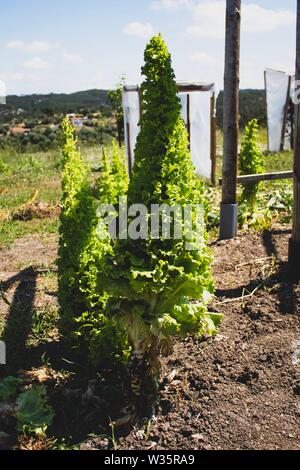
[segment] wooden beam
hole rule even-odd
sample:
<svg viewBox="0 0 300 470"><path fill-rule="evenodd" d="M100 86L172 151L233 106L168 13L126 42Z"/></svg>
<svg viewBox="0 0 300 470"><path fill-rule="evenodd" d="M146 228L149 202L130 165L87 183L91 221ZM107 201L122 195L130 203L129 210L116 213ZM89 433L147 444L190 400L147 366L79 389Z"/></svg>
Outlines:
<svg viewBox="0 0 300 470"><path fill-rule="evenodd" d="M123 88L124 91L127 92L139 92L140 87L137 85L124 85Z"/></svg>
<svg viewBox="0 0 300 470"><path fill-rule="evenodd" d="M293 171L288 171L284 172L264 173L257 174L247 175L241 175L237 177L237 183L242 184L251 184L256 183L262 181L269 181L287 179L292 179L294 174ZM222 182L222 179L219 179L219 183L221 186Z"/></svg>
<svg viewBox="0 0 300 470"><path fill-rule="evenodd" d="M296 115L295 132L294 159L294 200L293 221L292 238L290 239L289 250L289 268L292 279L300 280L300 106L299 102L295 102L295 111ZM296 83L299 87L300 73L300 0L297 0L297 27L296 50ZM295 96L297 96L296 92Z"/></svg>
<svg viewBox="0 0 300 470"><path fill-rule="evenodd" d="M213 83L191 82L178 82L177 84L177 88L178 92L184 92L186 93L204 91L214 91L215 89L215 84ZM124 89L125 92L138 92L140 88L138 85L124 85L123 89Z"/></svg>
<svg viewBox="0 0 300 470"><path fill-rule="evenodd" d="M223 239L233 238L236 234L237 226L237 178L238 156L239 118L239 80L240 58L240 35L241 13L241 0L226 0L226 29L225 52L224 90L223 105L223 127L224 141L223 156L222 179L223 179L220 230L220 238Z"/></svg>
<svg viewBox="0 0 300 470"><path fill-rule="evenodd" d="M188 82L186 83L177 83L177 86L178 92L183 92L187 93L203 91L214 91L215 87L215 83L198 83Z"/></svg>

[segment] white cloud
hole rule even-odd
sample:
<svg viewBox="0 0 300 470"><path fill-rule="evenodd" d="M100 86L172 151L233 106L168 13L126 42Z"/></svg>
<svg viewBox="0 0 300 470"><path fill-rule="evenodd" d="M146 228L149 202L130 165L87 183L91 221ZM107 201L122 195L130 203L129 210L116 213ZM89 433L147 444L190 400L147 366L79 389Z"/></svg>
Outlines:
<svg viewBox="0 0 300 470"><path fill-rule="evenodd" d="M201 37L212 38L220 38L224 37L225 27L225 1L212 0L210 1L206 1L200 4L194 5L193 10L193 14L195 18L190 26L187 27L186 31L189 35Z"/></svg>
<svg viewBox="0 0 300 470"><path fill-rule="evenodd" d="M154 34L154 30L152 25L149 23L144 23L136 21L137 22L132 22L127 24L123 30L124 34L132 36L135 36L143 38L147 38Z"/></svg>
<svg viewBox="0 0 300 470"><path fill-rule="evenodd" d="M36 70L42 70L47 69L49 68L49 64L45 61L43 60L39 57L34 57L34 58L28 61L23 65L27 68L28 68Z"/></svg>
<svg viewBox="0 0 300 470"><path fill-rule="evenodd" d="M191 53L189 57L190 61L195 62L202 63L208 65L215 65L219 63L218 59L204 52L198 51Z"/></svg>
<svg viewBox="0 0 300 470"><path fill-rule="evenodd" d="M226 4L224 0L212 0L210 1L198 2L191 7L193 13L195 18L192 24L186 28L186 32L190 35L199 37L214 38L223 38L225 34L225 8ZM295 13L291 10L277 9L268 9L255 4L244 4L241 11L242 29L242 33L253 33L270 32L282 27L294 24L296 19Z"/></svg>
<svg viewBox="0 0 300 470"><path fill-rule="evenodd" d="M50 50L58 47L58 43L52 43L41 41L35 41L30 43L26 43L22 41L18 40L17 40L7 43L6 47L9 49L15 49L30 53L41 53L50 51Z"/></svg>
<svg viewBox="0 0 300 470"><path fill-rule="evenodd" d="M62 55L64 59L68 62L75 63L79 64L83 62L83 61L82 57L78 54L76 53L72 53L67 51L63 51Z"/></svg>
<svg viewBox="0 0 300 470"><path fill-rule="evenodd" d="M291 25L295 23L296 19L296 13L290 10L286 10L282 9L278 10L267 9L262 7L255 4L244 5L242 12L244 11L244 17L242 17L242 27L245 32L253 33L260 32L267 32L276 30L278 28Z"/></svg>
<svg viewBox="0 0 300 470"><path fill-rule="evenodd" d="M16 40L17 41L12 41L6 44L6 48L11 49L24 49L25 44L24 43L24 42Z"/></svg>
<svg viewBox="0 0 300 470"><path fill-rule="evenodd" d="M151 5L152 9L157 10L161 10L165 9L170 10L174 9L176 10L183 7L192 7L194 3L190 0L154 0Z"/></svg>

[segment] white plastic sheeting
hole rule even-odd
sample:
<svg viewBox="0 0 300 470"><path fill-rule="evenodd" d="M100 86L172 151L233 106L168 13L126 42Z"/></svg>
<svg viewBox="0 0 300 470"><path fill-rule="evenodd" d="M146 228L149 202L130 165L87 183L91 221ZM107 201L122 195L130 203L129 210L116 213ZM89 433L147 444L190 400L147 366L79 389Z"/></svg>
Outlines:
<svg viewBox="0 0 300 470"><path fill-rule="evenodd" d="M139 133L140 107L139 92L135 90L125 91L123 89L123 100L124 118L124 122L125 142L127 154L131 160L131 164L133 164L134 152L137 137Z"/></svg>
<svg viewBox="0 0 300 470"><path fill-rule="evenodd" d="M187 96L189 93L190 125L190 147L192 160L196 168L196 172L202 177L210 178L212 165L211 156L211 118L211 98L215 90L213 89L207 91L192 91L188 93L181 92L179 95L182 107L181 116L187 125L188 119L188 101ZM123 101L125 125L125 139L127 154L133 165L134 155L134 150L139 129L138 123L140 118L139 99L138 91L132 91L135 87L127 87L123 91ZM129 130L130 138L128 138L128 128Z"/></svg>
<svg viewBox="0 0 300 470"><path fill-rule="evenodd" d="M203 92L196 92L190 93L190 118L191 124L190 141L191 157L196 169L197 173L202 176L207 178L211 177L211 113L211 92L201 91Z"/></svg>
<svg viewBox="0 0 300 470"><path fill-rule="evenodd" d="M288 95L292 91L288 89L291 83L291 77L288 73L274 70L267 69L265 72L267 108L268 134L268 139L269 151L274 152L279 152L281 148L285 115ZM284 145L286 149L289 145L287 139L286 138Z"/></svg>
<svg viewBox="0 0 300 470"><path fill-rule="evenodd" d="M199 175L207 178L211 178L211 101L212 91L194 91L189 93L190 123L190 147L191 157L196 169L196 171ZM187 125L188 119L188 104L187 93L179 93L182 106L181 116Z"/></svg>

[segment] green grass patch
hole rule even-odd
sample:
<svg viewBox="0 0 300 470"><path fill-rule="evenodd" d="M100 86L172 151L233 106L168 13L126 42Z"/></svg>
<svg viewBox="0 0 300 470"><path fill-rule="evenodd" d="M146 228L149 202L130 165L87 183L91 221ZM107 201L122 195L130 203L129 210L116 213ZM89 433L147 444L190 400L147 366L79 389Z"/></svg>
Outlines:
<svg viewBox="0 0 300 470"><path fill-rule="evenodd" d="M23 205L29 202L36 193L35 202L47 203L54 206L60 204L61 194L60 179L61 153L59 149L45 152L29 153L19 153L13 148L7 148L0 151L0 248L8 246L18 238L26 235L38 233L56 233L58 228L57 218L37 219L25 221L17 220L13 221L9 216ZM283 152L276 154L267 154L267 129L259 129L259 143L264 153L264 171L268 172L287 171L292 169L293 163L293 152ZM261 185L260 195L265 201L271 198L276 199L276 204L280 206L283 200L283 205L289 208L292 191L292 180L285 180L281 182L266 182ZM81 145L81 151L84 158L92 170L99 169L101 158L101 146L91 146ZM223 133L218 129L217 134L217 178L221 177L223 145ZM218 187L215 192L214 200L218 206L220 198L220 188ZM92 172L90 178L92 183L97 177L97 173ZM220 207L215 207L215 214L219 211ZM240 136L242 139L243 132Z"/></svg>
<svg viewBox="0 0 300 470"><path fill-rule="evenodd" d="M0 249L9 246L17 239L27 235L38 233L57 233L59 223L57 218L50 218L48 219L35 219L27 221L14 221L10 220L6 222L0 222Z"/></svg>
<svg viewBox="0 0 300 470"><path fill-rule="evenodd" d="M30 346L37 346L38 344L45 343L52 341L58 336L58 332L57 325L59 317L57 307L49 305L43 308L33 310L31 320L31 326L29 336L27 343Z"/></svg>

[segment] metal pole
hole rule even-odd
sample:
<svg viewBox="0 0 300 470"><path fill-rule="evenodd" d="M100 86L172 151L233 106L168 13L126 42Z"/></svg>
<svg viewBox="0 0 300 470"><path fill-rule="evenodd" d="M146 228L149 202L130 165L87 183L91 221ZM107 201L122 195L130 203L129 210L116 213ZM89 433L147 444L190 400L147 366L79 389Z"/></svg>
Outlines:
<svg viewBox="0 0 300 470"><path fill-rule="evenodd" d="M240 34L241 12L241 0L226 0L226 35L225 58L223 118L224 148L223 152L222 185L222 198L220 218L220 240L235 238L237 231L237 196L236 198L237 182L238 147L239 125L239 80L240 58Z"/></svg>
<svg viewBox="0 0 300 470"><path fill-rule="evenodd" d="M294 162L294 199L293 222L293 226L292 237L289 242L289 269L292 279L296 280L300 280L300 104L295 102L295 112L296 116L295 129ZM297 28L296 51L296 78L297 84L299 84L300 76L300 0L297 0Z"/></svg>

